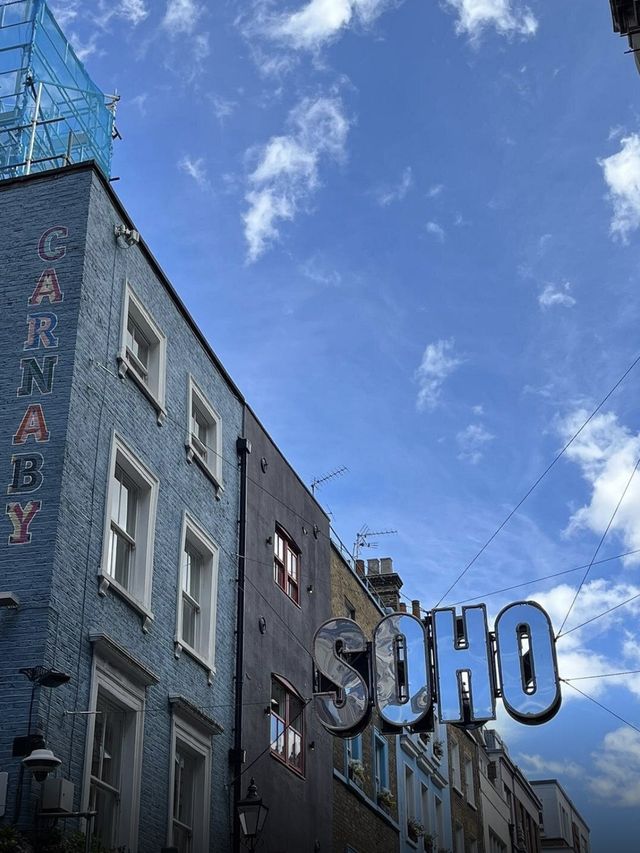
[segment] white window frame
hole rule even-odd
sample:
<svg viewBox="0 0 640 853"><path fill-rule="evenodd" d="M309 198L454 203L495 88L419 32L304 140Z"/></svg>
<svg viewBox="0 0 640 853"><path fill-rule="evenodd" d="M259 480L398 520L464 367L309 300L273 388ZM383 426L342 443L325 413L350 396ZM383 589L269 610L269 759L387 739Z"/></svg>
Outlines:
<svg viewBox="0 0 640 853"><path fill-rule="evenodd" d="M211 734L205 734L180 714L178 709L174 709L171 722L171 738L168 821L167 834L167 847L173 846L175 762L178 743L182 744L199 762L196 781L194 785L192 852L205 851L209 849L211 781L212 753Z"/></svg>
<svg viewBox="0 0 640 853"><path fill-rule="evenodd" d="M123 758L120 773L120 794L114 848L124 847L132 853L137 852L142 761L145 697L145 687L131 679L122 671L107 661L94 655L92 673L86 741L82 800L82 812L89 808L93 746L98 695L105 695L108 701L122 708L127 715L131 713L130 726L122 752Z"/></svg>
<svg viewBox="0 0 640 853"><path fill-rule="evenodd" d="M465 778L466 798L468 803L471 807L476 808L475 789L474 785L473 762L471 758L464 757L464 772Z"/></svg>
<svg viewBox="0 0 640 853"><path fill-rule="evenodd" d="M121 330L120 347L118 355L119 374L123 379L127 374L135 382L157 411L158 423L162 424L166 416L165 401L166 377L166 337L153 317L127 282L125 288ZM142 378L139 371L142 366L135 356L127 348L127 330L130 315L150 343L150 363L147 379Z"/></svg>
<svg viewBox="0 0 640 853"><path fill-rule="evenodd" d="M192 375L189 375L187 393L187 429L185 443L188 462L195 461L204 472L213 482L216 488L216 494L223 490L222 463L222 418L210 402ZM209 428L213 429L215 433L213 443L207 435L207 459L203 458L199 440L192 433L192 412L194 402L205 417Z"/></svg>
<svg viewBox="0 0 640 853"><path fill-rule="evenodd" d="M149 624L154 618L151 609L151 600L156 512L159 486L159 480L131 450L120 436L114 430L112 437L105 505L102 557L98 574L100 582L99 593L103 596L111 588L143 616L143 630L148 630ZM136 524L136 540L133 555L133 582L130 589L123 586L108 572L109 547L111 532L111 511L112 499L115 488L115 473L116 465L120 466L139 489L139 494Z"/></svg>
<svg viewBox="0 0 640 853"><path fill-rule="evenodd" d="M216 638L219 549L215 542L189 513L185 512L183 516L180 543L177 591L176 624L174 643L176 657L180 657L182 650L198 662L207 670L210 682L215 672L215 642ZM184 554L188 540L203 558L202 573L209 572L208 591L199 603L201 611L200 618L201 625L207 625L208 635L204 647L194 648L183 639L183 599L185 595L185 565Z"/></svg>
<svg viewBox="0 0 640 853"><path fill-rule="evenodd" d="M459 745L456 741L452 740L451 745L451 759L450 776L451 786L460 793L462 794L461 763L460 760L460 749Z"/></svg>

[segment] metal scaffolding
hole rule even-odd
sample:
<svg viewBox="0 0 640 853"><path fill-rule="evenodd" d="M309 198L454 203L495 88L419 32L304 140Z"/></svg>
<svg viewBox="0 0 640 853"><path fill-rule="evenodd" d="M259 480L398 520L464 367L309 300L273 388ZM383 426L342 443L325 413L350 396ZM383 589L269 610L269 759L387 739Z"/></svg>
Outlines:
<svg viewBox="0 0 640 853"><path fill-rule="evenodd" d="M44 0L0 0L0 180L82 161L95 160L106 176L110 177L115 111L117 96L106 96L93 82L60 29Z"/></svg>

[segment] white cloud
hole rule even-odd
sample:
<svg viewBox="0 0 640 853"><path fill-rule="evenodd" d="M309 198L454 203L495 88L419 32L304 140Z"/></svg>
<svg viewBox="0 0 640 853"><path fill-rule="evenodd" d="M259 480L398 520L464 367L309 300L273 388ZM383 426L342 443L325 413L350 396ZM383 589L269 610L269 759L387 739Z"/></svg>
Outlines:
<svg viewBox="0 0 640 853"><path fill-rule="evenodd" d="M76 20L78 13L79 0L67 0L64 5L55 4L51 6L51 9L59 26L63 29L69 24Z"/></svg>
<svg viewBox="0 0 640 853"><path fill-rule="evenodd" d="M237 106L237 103L229 100L217 95L213 95L211 99L213 106L214 115L221 123L232 114Z"/></svg>
<svg viewBox="0 0 640 853"><path fill-rule="evenodd" d="M622 727L606 734L598 750L592 754L597 772L590 774L588 782L590 789L598 798L609 806L637 808L640 804L640 734L628 727Z"/></svg>
<svg viewBox="0 0 640 853"><path fill-rule="evenodd" d="M422 357L422 361L416 372L416 377L419 387L417 399L417 409L422 410L435 408L439 401L442 385L451 373L464 361L454 353L454 341L450 339L443 339L427 345Z"/></svg>
<svg viewBox="0 0 640 853"><path fill-rule="evenodd" d="M310 0L307 4L298 10L277 15L264 14L259 16L251 29L273 40L281 42L294 49L316 51L324 45L336 38L343 29L354 23L359 23L365 26L370 24L388 8L402 0Z"/></svg>
<svg viewBox="0 0 640 853"><path fill-rule="evenodd" d="M598 160L604 174L604 178L609 190L609 199L613 207L613 214L610 226L610 232L614 238L618 238L623 242L627 241L629 232L640 227L640 136L636 133L622 138L620 151L606 158Z"/></svg>
<svg viewBox="0 0 640 853"><path fill-rule="evenodd" d="M489 432L480 424L469 424L466 428L457 434L456 439L460 451L457 458L476 464L482 459L484 446L496 437Z"/></svg>
<svg viewBox="0 0 640 853"><path fill-rule="evenodd" d="M519 754L519 760L527 765L524 771L528 774L533 773L574 778L580 778L585 773L584 768L574 762L548 760L537 754L532 755L528 754Z"/></svg>
<svg viewBox="0 0 640 853"><path fill-rule="evenodd" d="M188 35L193 33L197 23L202 13L202 9L199 4L192 0L168 0L165 15L162 22L162 26L172 35Z"/></svg>
<svg viewBox="0 0 640 853"><path fill-rule="evenodd" d="M476 40L485 28L492 27L500 34L506 36L519 35L525 37L533 36L537 32L538 22L530 9L517 0L444 0L457 14L456 30L469 36L472 40Z"/></svg>
<svg viewBox="0 0 640 853"><path fill-rule="evenodd" d="M308 279L319 285L336 287L341 284L342 278L340 274L337 270L331 269L325 264L319 256L315 255L306 260L300 267L300 272Z"/></svg>
<svg viewBox="0 0 640 853"><path fill-rule="evenodd" d="M569 533L586 528L599 536L603 533L630 477L640 453L640 435L632 433L627 427L619 423L616 414L609 412L597 414L584 429L566 452L567 458L579 466L591 492L588 503L572 514L568 529ZM628 489L610 529L610 534L617 533L627 550L640 549L640 472L637 472ZM563 439L568 440L586 419L588 413L582 409L571 413L559 426ZM628 565L640 563L640 554L625 558Z"/></svg>
<svg viewBox="0 0 640 853"><path fill-rule="evenodd" d="M572 307L576 304L575 298L570 295L571 285L569 282L565 282L559 286L550 283L545 286L538 296L538 301L540 306L545 309L555 306Z"/></svg>
<svg viewBox="0 0 640 853"><path fill-rule="evenodd" d="M472 407L472 412L477 416L483 416L484 414L484 408L482 404L477 404Z"/></svg>
<svg viewBox="0 0 640 853"><path fill-rule="evenodd" d="M625 675L603 678L599 676L638 668L637 638L627 630L627 626L634 623L640 614L640 597L606 615L602 614L640 593L640 587L634 584L618 583L599 578L584 584L558 641L557 648L559 675L593 698L605 694L615 685L622 686L640 698L640 675ZM558 632L576 594L577 586L561 584L547 591L533 593L530 598L539 603L549 615L554 631ZM584 700L583 696L569 685L562 685L563 701ZM597 652L592 643L606 635L608 653ZM586 625L587 621L596 616L600 617ZM565 634L578 625L584 626Z"/></svg>
<svg viewBox="0 0 640 853"><path fill-rule="evenodd" d="M323 157L339 161L344 155L349 122L344 114L342 102L338 98L320 97L315 99L305 99L290 112L288 121L291 131L288 135L272 137L261 151L257 166L248 178L250 189L245 196L250 208L243 216L249 261L255 261L279 235L276 223L280 220L291 220L319 185L318 168Z"/></svg>
<svg viewBox="0 0 640 853"><path fill-rule="evenodd" d="M179 168L196 181L199 186L204 187L208 185L208 180L203 158L192 159L186 154L178 163Z"/></svg>
<svg viewBox="0 0 640 853"><path fill-rule="evenodd" d="M100 3L100 9L105 10L106 20L113 16L122 18L128 21L135 26L140 23L148 17L149 11L144 0L119 0L119 2L107 4L103 2Z"/></svg>
<svg viewBox="0 0 640 853"><path fill-rule="evenodd" d="M79 60L84 63L93 55L98 53L98 37L97 33L93 33L90 37L88 41L82 41L76 33L70 31L69 35L69 39Z"/></svg>
<svg viewBox="0 0 640 853"><path fill-rule="evenodd" d="M425 227L428 233L432 235L441 242L444 242L446 234L444 230L437 222L433 221L428 221Z"/></svg>
<svg viewBox="0 0 640 853"><path fill-rule="evenodd" d="M427 195L430 198L434 198L440 195L444 189L444 184L436 184L429 188Z"/></svg>
<svg viewBox="0 0 640 853"><path fill-rule="evenodd" d="M413 176L411 166L405 168L399 181L395 186L385 188L378 191L377 196L378 203L382 206L387 206L393 202L402 200L413 185Z"/></svg>

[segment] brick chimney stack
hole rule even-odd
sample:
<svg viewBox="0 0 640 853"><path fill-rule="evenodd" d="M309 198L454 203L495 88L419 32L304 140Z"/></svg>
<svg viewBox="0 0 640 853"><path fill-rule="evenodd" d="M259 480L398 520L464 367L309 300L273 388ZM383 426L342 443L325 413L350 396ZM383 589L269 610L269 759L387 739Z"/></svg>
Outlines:
<svg viewBox="0 0 640 853"><path fill-rule="evenodd" d="M367 582L371 590L377 594L384 606L395 611L400 611L400 592L403 582L399 575L393 569L393 563L391 558L383 558L380 560L376 559L368 560Z"/></svg>

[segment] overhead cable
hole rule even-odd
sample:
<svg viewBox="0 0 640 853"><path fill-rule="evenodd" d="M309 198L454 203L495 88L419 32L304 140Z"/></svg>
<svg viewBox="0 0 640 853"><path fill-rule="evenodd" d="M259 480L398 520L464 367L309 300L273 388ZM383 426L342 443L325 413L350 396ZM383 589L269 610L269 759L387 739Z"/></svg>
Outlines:
<svg viewBox="0 0 640 853"><path fill-rule="evenodd" d="M556 455L523 496L507 515L474 556L467 564L447 590L438 601L435 606L437 608L475 563L528 498L544 478L564 454L589 423L600 410L640 360L640 355L638 355L578 429Z"/></svg>

